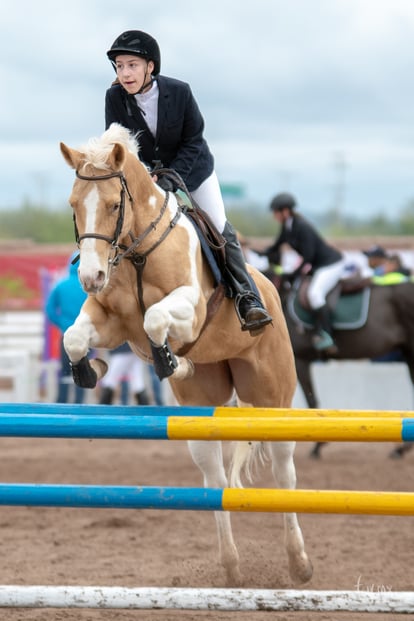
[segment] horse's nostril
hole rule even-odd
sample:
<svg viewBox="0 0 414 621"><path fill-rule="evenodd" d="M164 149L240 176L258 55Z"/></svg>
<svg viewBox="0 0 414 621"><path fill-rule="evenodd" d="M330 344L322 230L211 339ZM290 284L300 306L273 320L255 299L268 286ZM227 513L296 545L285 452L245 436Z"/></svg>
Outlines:
<svg viewBox="0 0 414 621"><path fill-rule="evenodd" d="M101 270L98 273L97 279L97 283L101 284L101 283L105 282L105 277L106 279L105 272Z"/></svg>
<svg viewBox="0 0 414 621"><path fill-rule="evenodd" d="M87 274L80 275L80 279L83 287L85 291L91 293L95 293L103 288L105 284L106 280L106 275L104 270L97 270L94 274L90 275L85 275Z"/></svg>

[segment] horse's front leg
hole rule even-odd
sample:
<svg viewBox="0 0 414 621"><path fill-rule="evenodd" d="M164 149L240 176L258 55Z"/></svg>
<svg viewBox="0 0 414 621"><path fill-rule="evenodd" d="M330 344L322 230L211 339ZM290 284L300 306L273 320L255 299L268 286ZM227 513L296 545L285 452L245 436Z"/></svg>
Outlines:
<svg viewBox="0 0 414 621"><path fill-rule="evenodd" d="M91 321L88 314L83 311L81 311L74 324L67 329L63 337L63 341L64 347L70 361L74 382L79 386L83 388L95 388L96 384L106 373L108 366L105 361L98 359L89 360L87 356L91 346L97 346L99 339L98 333Z"/></svg>
<svg viewBox="0 0 414 621"><path fill-rule="evenodd" d="M194 288L189 286L183 286L176 289L163 299L147 309L144 319L144 329L150 340L154 362L154 368L160 380L172 376L178 380L189 378L193 375L194 369L191 361L175 356L168 343L168 337L187 343L191 342L195 339L194 328L198 296Z"/></svg>
<svg viewBox="0 0 414 621"><path fill-rule="evenodd" d="M204 483L204 487L219 488L223 489L228 486L227 479L224 468L221 442L213 442L189 441L188 444L193 461L203 473ZM239 555L233 537L229 512L215 511L215 517L218 537L220 561L226 573L226 581L229 586L237 586L241 584L242 578L239 567Z"/></svg>

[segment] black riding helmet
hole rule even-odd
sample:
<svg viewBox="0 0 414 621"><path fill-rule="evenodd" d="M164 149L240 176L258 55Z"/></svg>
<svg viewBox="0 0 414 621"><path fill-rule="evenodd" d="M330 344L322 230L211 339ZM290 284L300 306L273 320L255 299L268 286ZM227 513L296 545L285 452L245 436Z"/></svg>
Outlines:
<svg viewBox="0 0 414 621"><path fill-rule="evenodd" d="M107 54L110 60L114 65L116 56L120 54L129 54L138 56L153 61L154 65L153 77L160 73L161 57L160 50L157 41L150 35L142 31L136 30L130 30L123 33L116 38Z"/></svg>
<svg viewBox="0 0 414 621"><path fill-rule="evenodd" d="M296 205L296 200L292 194L285 192L284 193L280 193L275 196L272 200L270 204L270 211L280 211L286 208L292 210Z"/></svg>

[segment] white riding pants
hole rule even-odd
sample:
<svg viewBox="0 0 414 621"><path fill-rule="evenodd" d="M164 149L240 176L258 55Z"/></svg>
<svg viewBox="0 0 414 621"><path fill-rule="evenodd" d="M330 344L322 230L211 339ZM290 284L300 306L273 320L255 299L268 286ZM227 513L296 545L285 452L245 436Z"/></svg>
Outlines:
<svg viewBox="0 0 414 621"><path fill-rule="evenodd" d="M214 172L194 191L191 194L195 201L210 217L217 230L221 233L223 232L226 222L226 218L224 202L222 196L218 179L216 173Z"/></svg>
<svg viewBox="0 0 414 621"><path fill-rule="evenodd" d="M101 386L115 390L120 384L123 379L128 380L132 394L141 393L145 388L145 369L144 362L132 352L116 353L110 355L109 360L108 371L101 381Z"/></svg>
<svg viewBox="0 0 414 621"><path fill-rule="evenodd" d="M313 310L318 310L326 304L326 297L328 294L335 286L343 275L345 264L345 259L341 260L328 266L317 269L313 276L307 292L309 303Z"/></svg>

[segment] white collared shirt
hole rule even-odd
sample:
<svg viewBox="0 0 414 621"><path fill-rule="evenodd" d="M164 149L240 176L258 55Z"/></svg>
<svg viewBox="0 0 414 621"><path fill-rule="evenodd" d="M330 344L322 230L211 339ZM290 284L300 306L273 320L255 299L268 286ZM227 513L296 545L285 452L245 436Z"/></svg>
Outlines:
<svg viewBox="0 0 414 621"><path fill-rule="evenodd" d="M145 121L153 136L156 136L157 127L158 105L159 91L157 82L153 81L151 89L144 93L134 95L138 106L143 113Z"/></svg>

